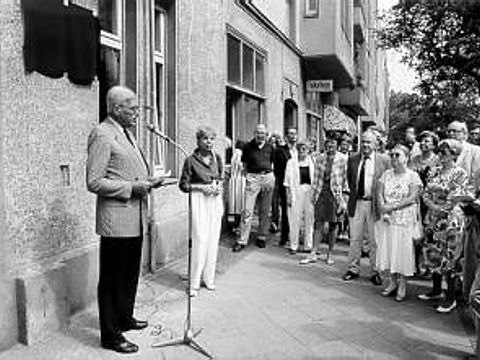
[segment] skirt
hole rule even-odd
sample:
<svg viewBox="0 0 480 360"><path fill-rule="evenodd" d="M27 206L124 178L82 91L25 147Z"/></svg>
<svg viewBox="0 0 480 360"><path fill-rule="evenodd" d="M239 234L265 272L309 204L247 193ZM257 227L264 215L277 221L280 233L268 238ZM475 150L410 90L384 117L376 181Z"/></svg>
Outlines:
<svg viewBox="0 0 480 360"><path fill-rule="evenodd" d="M401 225L389 224L382 220L375 222L375 233L377 241L376 264L380 271L387 270L391 273L396 273L411 277L414 274L415 264L413 234L414 233L413 224L405 225Z"/></svg>
<svg viewBox="0 0 480 360"><path fill-rule="evenodd" d="M317 201L315 205L315 224L320 224L326 222L338 222L337 209L336 199L333 194L330 190L322 190Z"/></svg>

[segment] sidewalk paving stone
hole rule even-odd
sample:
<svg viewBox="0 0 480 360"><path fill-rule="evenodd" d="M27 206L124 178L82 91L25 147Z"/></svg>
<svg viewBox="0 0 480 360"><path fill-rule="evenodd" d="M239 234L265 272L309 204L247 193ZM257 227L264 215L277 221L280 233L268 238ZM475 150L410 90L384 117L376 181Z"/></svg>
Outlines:
<svg viewBox="0 0 480 360"><path fill-rule="evenodd" d="M436 313L434 307L417 300L416 295L430 286L429 281L413 281L406 301L398 303L392 298L380 297L380 287L373 286L364 274L356 281L346 283L340 278L346 267L346 246L339 244L336 254L336 264L330 267L322 261L304 266L298 264L303 255L289 256L283 248L269 245L266 249L257 249L253 244L237 255L229 250L230 241L224 241L220 250L216 291L200 290L198 297L192 299L192 323L195 330L204 328L196 340L218 359L233 360L253 360L383 359L463 359L473 355L472 334L466 331L457 313L442 315ZM95 304L83 312L74 316L66 332L57 334L44 343L29 347L19 345L0 354L0 360L75 360L120 359L173 360L207 359L202 355L186 346L153 349L152 345L183 336L186 310L186 283L178 277L186 272L185 261L180 261L156 274L142 278L139 288L136 311L136 317L149 320L150 325L146 330L126 332L126 338L139 344L140 352L130 355L123 355L102 349L99 344L98 315Z"/></svg>

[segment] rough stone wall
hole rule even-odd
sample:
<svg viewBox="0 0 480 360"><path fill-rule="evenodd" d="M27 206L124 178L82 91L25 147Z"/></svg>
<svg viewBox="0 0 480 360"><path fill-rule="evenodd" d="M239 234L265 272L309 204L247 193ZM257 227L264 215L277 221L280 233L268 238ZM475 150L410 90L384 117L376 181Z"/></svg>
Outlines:
<svg viewBox="0 0 480 360"><path fill-rule="evenodd" d="M224 11L224 0L182 0L177 2L177 33L176 83L177 141L190 153L196 146L195 131L199 125L208 125L213 126L217 133L217 140L214 148L219 154L224 155L225 114L226 54L226 45ZM158 226L157 253L157 261L160 265L186 254L188 235L188 196L180 192L177 186L169 186L156 191L154 217ZM179 153L178 159L180 172L185 158L184 154Z"/></svg>
<svg viewBox="0 0 480 360"><path fill-rule="evenodd" d="M188 150L196 148L195 131L199 125L210 125L215 127L219 138L225 133L226 63L226 41L223 5L224 1L220 0L202 0L194 1L184 0L179 2L179 22L177 32L178 40L177 77L178 95L177 104L180 143ZM217 151L221 146L221 142L217 142Z"/></svg>
<svg viewBox="0 0 480 360"><path fill-rule="evenodd" d="M22 55L23 29L21 12L18 1L12 0L9 6L2 5L2 12L9 21L2 27L1 86L3 155L3 164L6 222L4 232L9 269L32 265L56 255L80 248L97 240L93 233L94 197L87 192L85 185L86 144L89 131L98 121L98 82L86 88L74 85L65 78L59 79L50 79L37 73L25 74ZM69 166L70 183L65 183L61 165Z"/></svg>
<svg viewBox="0 0 480 360"><path fill-rule="evenodd" d="M19 0L0 0L0 7L0 222L1 227L0 242L0 306L1 310L0 349L10 346L17 338L17 308L14 278L25 269L41 271L55 261L70 258L71 254L82 250L97 241L94 231L94 197L87 193L85 183L86 142L89 131L98 121L98 83L88 87L75 86L66 79L50 79L36 73L25 74L22 55L23 35L23 23ZM67 165L70 175L70 183L66 184L60 165ZM96 0L83 0L78 3L92 9L96 8Z"/></svg>

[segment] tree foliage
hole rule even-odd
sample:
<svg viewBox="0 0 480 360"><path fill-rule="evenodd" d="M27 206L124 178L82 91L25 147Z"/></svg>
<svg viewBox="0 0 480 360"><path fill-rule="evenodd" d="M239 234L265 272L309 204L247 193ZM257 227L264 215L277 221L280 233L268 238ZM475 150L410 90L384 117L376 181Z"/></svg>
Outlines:
<svg viewBox="0 0 480 360"><path fill-rule="evenodd" d="M402 0L381 17L382 27L378 32L378 38L381 45L387 49L403 49L403 61L416 70L420 79L419 90L427 96L441 94L447 92L455 96L462 96L468 93L478 96L480 92L480 1L472 0L435 0Z"/></svg>
<svg viewBox="0 0 480 360"><path fill-rule="evenodd" d="M445 93L440 96L429 96L422 94L410 94L391 91L389 102L390 112L390 137L392 142L399 142L403 140L403 136L405 129L409 126L414 126L418 133L424 130L434 130L441 136L443 135L447 125L454 120L465 121L467 125L480 119L480 105L475 103L459 101L456 97L451 94Z"/></svg>

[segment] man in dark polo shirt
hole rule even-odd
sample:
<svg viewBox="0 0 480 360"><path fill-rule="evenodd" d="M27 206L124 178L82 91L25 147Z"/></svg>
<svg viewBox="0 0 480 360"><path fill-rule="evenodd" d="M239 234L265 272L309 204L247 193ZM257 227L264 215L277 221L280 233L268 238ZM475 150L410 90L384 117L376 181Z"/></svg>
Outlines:
<svg viewBox="0 0 480 360"><path fill-rule="evenodd" d="M253 215L255 204L258 198L259 221L256 244L259 248L264 248L269 225L269 213L274 185L275 180L273 173L273 149L272 145L267 143L267 134L265 125L260 124L256 126L254 139L245 145L242 157L243 167L246 172L245 203L241 226L241 234L240 238L233 247L234 252L241 251L248 243L251 227L251 222Z"/></svg>

